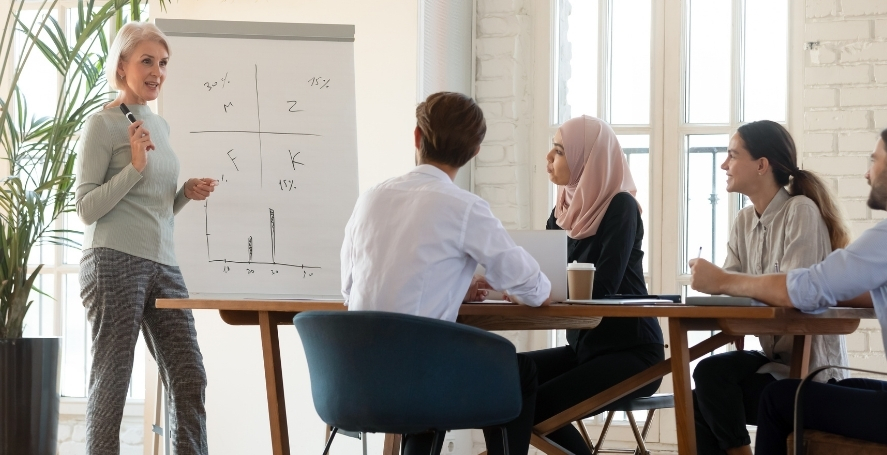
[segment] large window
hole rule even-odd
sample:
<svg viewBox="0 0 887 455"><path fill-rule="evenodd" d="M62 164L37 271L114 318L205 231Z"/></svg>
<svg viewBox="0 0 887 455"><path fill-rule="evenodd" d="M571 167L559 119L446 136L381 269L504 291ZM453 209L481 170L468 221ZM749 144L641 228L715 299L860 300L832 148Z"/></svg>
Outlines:
<svg viewBox="0 0 887 455"><path fill-rule="evenodd" d="M698 255L722 265L732 222L738 210L748 204L747 198L726 192L726 178L722 166L730 137L742 123L764 119L789 124L789 11L793 4L788 0L684 0L669 2L654 0L554 0L552 68L554 76L549 136L565 120L584 114L596 116L611 124L626 154L638 189L637 197L643 208L645 269L651 293L690 293L687 260ZM757 340L749 338L745 346L754 350ZM554 343L563 344L563 334L554 335ZM708 335L691 335L691 344Z"/></svg>
<svg viewBox="0 0 887 455"><path fill-rule="evenodd" d="M35 287L41 292L33 292L31 296L33 303L25 318L24 337L48 336L60 336L62 340L61 351L61 393L62 397L81 398L86 397L91 363L91 331L80 296L79 273L81 250L47 244L36 247L31 256L31 267L44 263ZM35 47L29 55L19 86L27 100L28 114L35 117L53 116L56 108L57 97L62 81L56 70ZM129 395L130 399L144 399L145 357L145 345L140 335L136 351ZM50 13L72 41L77 19L77 4L64 4ZM56 228L82 232L84 227L75 213L66 213L56 220ZM39 14L40 2L24 6L31 9L23 11L23 21L29 24ZM16 49L21 52L23 35L20 31L16 36ZM90 48L92 52L100 51L100 42L96 39ZM68 234L79 243L83 235Z"/></svg>
<svg viewBox="0 0 887 455"><path fill-rule="evenodd" d="M686 261L699 255L719 264L726 258L726 245L733 218L746 201L738 195L726 193L725 173L720 168L731 136L742 123L763 119L788 123L788 78L789 0L682 0L680 11L671 11L655 0L556 0L554 74L551 134L562 121L584 114L600 117L612 125L627 156L637 186L646 232L644 243L646 270L651 289L657 292L680 292L688 282Z"/></svg>
<svg viewBox="0 0 887 455"><path fill-rule="evenodd" d="M558 2L558 62L557 103L552 121L556 126L571 118L586 115L598 117L611 123L626 154L638 190L637 198L643 210L642 219L646 229L650 224L650 149L653 130L651 80L652 1L648 0L618 0L610 2L595 0L576 1L562 0ZM649 234L643 240L644 251L649 252ZM649 255L645 255L644 268L649 271Z"/></svg>

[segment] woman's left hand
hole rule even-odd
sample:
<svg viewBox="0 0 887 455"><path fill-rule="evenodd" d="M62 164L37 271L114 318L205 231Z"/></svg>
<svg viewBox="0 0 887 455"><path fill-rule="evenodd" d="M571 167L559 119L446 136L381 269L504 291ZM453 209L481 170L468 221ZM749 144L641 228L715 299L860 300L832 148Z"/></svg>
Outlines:
<svg viewBox="0 0 887 455"><path fill-rule="evenodd" d="M187 198L193 200L204 200L209 197L218 183L216 180L209 178L191 178L184 185L184 193Z"/></svg>

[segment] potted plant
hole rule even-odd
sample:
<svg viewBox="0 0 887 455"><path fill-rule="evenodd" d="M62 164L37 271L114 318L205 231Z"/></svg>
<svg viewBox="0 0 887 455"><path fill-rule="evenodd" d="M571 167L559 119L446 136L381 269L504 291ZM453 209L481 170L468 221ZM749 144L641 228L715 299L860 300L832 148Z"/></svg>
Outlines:
<svg viewBox="0 0 887 455"><path fill-rule="evenodd" d="M130 6L131 18L138 21L140 0L111 0L100 5L91 0L78 2L76 22L71 40L48 12L56 8L58 0L44 0L33 20L23 20L25 0L13 0L7 13L0 42L0 79L9 83L0 97L0 167L0 242L0 394L0 453L56 455L59 402L59 338L22 338L25 317L32 302L32 292L42 292L33 285L43 265L30 268L32 248L42 243L78 247L69 235L71 231L56 229L55 220L64 213L73 211L75 146L78 132L86 118L110 100L102 70L109 46L104 28L113 19L122 24L125 7ZM53 117L35 118L28 113L27 101L17 86L25 63L32 52L39 52L55 67L62 81Z"/></svg>

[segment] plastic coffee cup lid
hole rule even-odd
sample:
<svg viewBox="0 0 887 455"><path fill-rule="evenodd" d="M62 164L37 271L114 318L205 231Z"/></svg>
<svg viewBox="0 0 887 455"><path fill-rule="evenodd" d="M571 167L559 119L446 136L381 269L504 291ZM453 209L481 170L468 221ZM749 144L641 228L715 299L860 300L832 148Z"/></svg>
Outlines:
<svg viewBox="0 0 887 455"><path fill-rule="evenodd" d="M568 264L567 270L596 270L595 265L591 263L579 263L575 261Z"/></svg>

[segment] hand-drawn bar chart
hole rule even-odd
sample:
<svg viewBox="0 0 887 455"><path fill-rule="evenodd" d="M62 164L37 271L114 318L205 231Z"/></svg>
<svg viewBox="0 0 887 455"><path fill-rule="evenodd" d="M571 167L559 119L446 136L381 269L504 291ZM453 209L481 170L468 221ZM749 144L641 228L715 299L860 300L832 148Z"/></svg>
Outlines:
<svg viewBox="0 0 887 455"><path fill-rule="evenodd" d="M181 161L180 184L190 178L214 178L219 184L207 201L189 203L175 218L177 257L191 294L247 294L289 296L333 295L339 293L339 254L345 226L357 197L357 171L353 60L353 44L349 41L265 39L198 36L172 36L170 46L175 51L161 99L161 115L170 123L170 143ZM210 47L226 49L221 55L204 51Z"/></svg>

